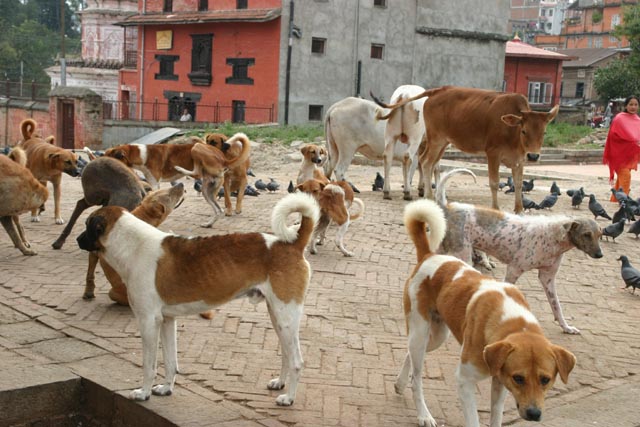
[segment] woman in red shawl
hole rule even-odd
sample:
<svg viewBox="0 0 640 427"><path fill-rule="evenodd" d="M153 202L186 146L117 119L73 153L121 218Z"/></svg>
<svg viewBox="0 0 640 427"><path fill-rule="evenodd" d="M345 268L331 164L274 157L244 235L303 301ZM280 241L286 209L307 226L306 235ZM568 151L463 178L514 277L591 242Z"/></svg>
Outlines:
<svg viewBox="0 0 640 427"><path fill-rule="evenodd" d="M625 99L624 110L615 116L610 126L605 146L603 157L603 163L608 165L610 173L609 180L612 187L616 189L622 188L625 193L629 194L631 179L631 170L637 170L637 165L640 159L640 117L637 115L639 106L638 98L635 96L630 96ZM612 194L610 201L616 202L615 196ZM614 187L614 172L616 176L616 181Z"/></svg>

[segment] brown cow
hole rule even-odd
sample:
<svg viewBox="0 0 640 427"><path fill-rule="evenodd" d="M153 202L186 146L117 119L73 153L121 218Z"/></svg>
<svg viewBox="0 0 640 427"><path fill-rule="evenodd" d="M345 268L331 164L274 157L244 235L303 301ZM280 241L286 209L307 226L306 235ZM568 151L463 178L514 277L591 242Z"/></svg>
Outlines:
<svg viewBox="0 0 640 427"><path fill-rule="evenodd" d="M499 180L499 167L501 163L511 168L515 187L515 213L523 212L521 191L525 158L531 161L538 161L547 124L556 117L559 109L557 105L547 113L531 111L527 98L520 94L450 86L445 86L437 89L432 89L393 105L379 104L384 107L394 109L414 100L428 96L423 111L426 127L427 148L420 157L420 162L423 169L424 185L427 197L432 198L431 177L435 165L443 155L448 144L452 144L462 151L470 153L485 153L487 157L489 178L492 195L492 208L499 209L497 195Z"/></svg>

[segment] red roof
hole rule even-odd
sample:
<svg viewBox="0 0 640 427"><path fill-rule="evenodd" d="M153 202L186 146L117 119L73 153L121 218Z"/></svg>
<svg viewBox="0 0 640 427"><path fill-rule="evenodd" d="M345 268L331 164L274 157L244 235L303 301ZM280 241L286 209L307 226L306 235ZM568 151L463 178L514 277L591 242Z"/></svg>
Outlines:
<svg viewBox="0 0 640 427"><path fill-rule="evenodd" d="M539 58L560 60L562 61L571 59L571 57L559 53L538 48L525 43L516 39L516 40L507 41L506 48L506 57L524 57Z"/></svg>
<svg viewBox="0 0 640 427"><path fill-rule="evenodd" d="M192 24L216 22L267 22L279 18L281 14L281 8L274 8L270 9L242 9L181 12L155 13L140 14L127 17L124 21L118 22L117 25L123 26L146 25L177 24Z"/></svg>

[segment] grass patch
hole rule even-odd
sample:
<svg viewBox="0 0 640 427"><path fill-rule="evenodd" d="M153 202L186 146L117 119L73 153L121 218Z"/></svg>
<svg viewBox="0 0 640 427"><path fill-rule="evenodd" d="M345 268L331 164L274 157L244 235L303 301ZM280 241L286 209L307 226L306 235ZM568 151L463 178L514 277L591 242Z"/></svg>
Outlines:
<svg viewBox="0 0 640 427"><path fill-rule="evenodd" d="M301 140L307 142L313 142L317 137L324 138L324 129L322 124L292 125L288 126L274 125L265 125L261 126L236 124L228 122L216 127L208 128L203 131L197 131L189 132L189 134L201 136L205 133L214 132L220 132L230 136L239 132L245 133L251 140L261 140L262 142L271 143L276 141L289 147L292 141Z"/></svg>
<svg viewBox="0 0 640 427"><path fill-rule="evenodd" d="M578 140L592 133L593 129L588 126L578 125L574 125L566 123L551 123L547 126L543 146L546 147L563 147L568 148L568 146L575 146ZM580 145L581 148L589 148L585 145ZM588 144L596 146L595 144Z"/></svg>

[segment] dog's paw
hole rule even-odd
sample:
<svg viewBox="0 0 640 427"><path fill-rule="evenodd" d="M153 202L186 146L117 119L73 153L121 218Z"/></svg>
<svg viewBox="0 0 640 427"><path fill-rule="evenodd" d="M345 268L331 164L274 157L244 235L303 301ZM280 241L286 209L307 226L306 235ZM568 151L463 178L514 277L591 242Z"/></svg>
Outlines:
<svg viewBox="0 0 640 427"><path fill-rule="evenodd" d="M82 298L86 300L90 300L95 298L95 295L93 291L91 292L86 292L84 293Z"/></svg>
<svg viewBox="0 0 640 427"><path fill-rule="evenodd" d="M31 218L31 222L40 222L40 217L38 216L32 216Z"/></svg>
<svg viewBox="0 0 640 427"><path fill-rule="evenodd" d="M294 400L287 394L283 394L278 396L276 400L276 404L279 406L290 406L293 404Z"/></svg>
<svg viewBox="0 0 640 427"><path fill-rule="evenodd" d="M348 250L343 250L342 252L345 257L353 257L354 255L354 253L352 252L346 251Z"/></svg>
<svg viewBox="0 0 640 427"><path fill-rule="evenodd" d="M267 386L268 390L280 390L284 388L286 383L279 378L275 378L275 379L270 380Z"/></svg>
<svg viewBox="0 0 640 427"><path fill-rule="evenodd" d="M426 416L422 417L418 417L418 423L420 427L437 427L437 423L433 417L429 414Z"/></svg>
<svg viewBox="0 0 640 427"><path fill-rule="evenodd" d="M65 220L61 218L56 218L55 221L56 224L61 225L65 223Z"/></svg>
<svg viewBox="0 0 640 427"><path fill-rule="evenodd" d="M157 385L152 387L152 393L153 395L162 396L168 396L172 394L172 388L170 385L166 384L161 384L163 385Z"/></svg>
<svg viewBox="0 0 640 427"><path fill-rule="evenodd" d="M396 381L394 384L394 389L397 394L403 394L404 389L406 388L407 383L405 382Z"/></svg>
<svg viewBox="0 0 640 427"><path fill-rule="evenodd" d="M150 397L150 393L146 392L141 388L137 389L130 392L129 397L130 400L143 401L147 401Z"/></svg>
<svg viewBox="0 0 640 427"><path fill-rule="evenodd" d="M562 327L564 333L571 334L579 334L581 333L579 329L568 325Z"/></svg>
<svg viewBox="0 0 640 427"><path fill-rule="evenodd" d="M225 211L225 216L231 216L233 215L231 210L227 210L229 211Z"/></svg>
<svg viewBox="0 0 640 427"><path fill-rule="evenodd" d="M26 256L32 256L37 255L37 252L35 250L28 248L24 248L24 249L20 251Z"/></svg>

